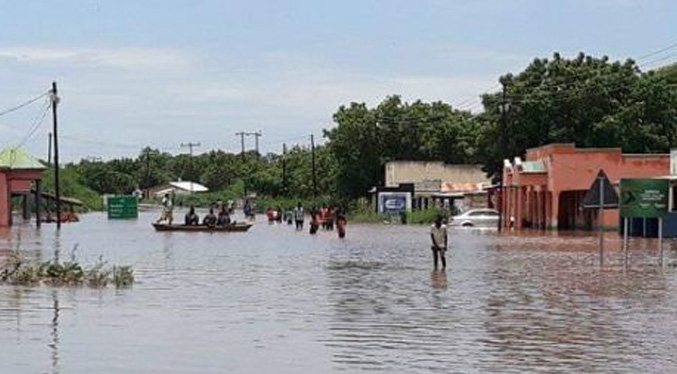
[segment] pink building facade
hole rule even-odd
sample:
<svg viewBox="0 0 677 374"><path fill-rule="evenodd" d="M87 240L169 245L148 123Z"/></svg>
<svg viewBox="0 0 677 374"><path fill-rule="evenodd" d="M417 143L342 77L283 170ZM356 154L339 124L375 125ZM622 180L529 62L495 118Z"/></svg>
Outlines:
<svg viewBox="0 0 677 374"><path fill-rule="evenodd" d="M620 148L577 148L572 144L552 144L527 150L524 160L517 158L512 162L506 160L503 171L503 186L501 190L499 204L504 228L513 227L517 229L525 228L588 229L592 228L597 220L597 210L583 209L581 202L584 196L595 180L599 171L604 170L613 185L617 185L621 178L648 178L668 175L670 171L670 154L623 154ZM619 224L619 209L606 209L604 216L604 226L615 227Z"/></svg>

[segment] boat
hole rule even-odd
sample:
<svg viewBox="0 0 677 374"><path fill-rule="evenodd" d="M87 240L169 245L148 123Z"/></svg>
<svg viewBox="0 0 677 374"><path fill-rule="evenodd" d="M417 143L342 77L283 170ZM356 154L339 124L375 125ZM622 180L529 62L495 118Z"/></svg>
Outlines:
<svg viewBox="0 0 677 374"><path fill-rule="evenodd" d="M238 222L238 223L221 226L193 225L173 225L158 223L154 223L152 224L156 231L174 231L197 232L245 232L251 228L254 225L249 223L244 223Z"/></svg>

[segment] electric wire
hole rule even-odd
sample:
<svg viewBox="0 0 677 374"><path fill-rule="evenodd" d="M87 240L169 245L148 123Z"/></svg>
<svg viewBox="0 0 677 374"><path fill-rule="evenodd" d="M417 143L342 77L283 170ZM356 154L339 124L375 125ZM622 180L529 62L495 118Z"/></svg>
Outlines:
<svg viewBox="0 0 677 374"><path fill-rule="evenodd" d="M45 92L36 97L35 97L15 106L4 110L0 112L0 117L16 111L29 105L33 103L50 94L50 92Z"/></svg>
<svg viewBox="0 0 677 374"><path fill-rule="evenodd" d="M41 126L46 116L50 109L51 102L47 101L40 112L35 118L26 136L18 143L17 148L21 147L27 143L32 137L35 133Z"/></svg>

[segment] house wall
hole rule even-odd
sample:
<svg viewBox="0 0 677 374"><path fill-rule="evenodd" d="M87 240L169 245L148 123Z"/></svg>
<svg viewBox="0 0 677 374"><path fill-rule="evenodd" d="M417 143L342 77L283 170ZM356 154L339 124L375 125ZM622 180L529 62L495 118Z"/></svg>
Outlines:
<svg viewBox="0 0 677 374"><path fill-rule="evenodd" d="M42 177L42 170L15 170L5 169L0 171L0 227L4 227L11 226L12 222L11 208L11 196L13 192L21 192L23 193L31 191L31 181L43 178Z"/></svg>
<svg viewBox="0 0 677 374"><path fill-rule="evenodd" d="M462 165L446 164L442 162L399 161L386 162L385 169L385 187L395 187L402 183L421 183L425 181L435 181L459 183L475 183L490 182L485 173L481 169L481 165Z"/></svg>
<svg viewBox="0 0 677 374"><path fill-rule="evenodd" d="M526 173L519 170L505 168L503 176L504 186L502 193L502 204L503 224L507 227L513 223L517 229L524 226L539 227L560 227L570 229L595 226L597 221L597 213L583 210L581 206L582 197L594 182L599 171L603 170L613 184L624 178L650 178L669 174L671 160L667 154L636 155L632 154L622 154L620 148L600 148L580 149L571 144L555 144L528 150L525 161L544 161L547 170L542 173ZM619 217L618 209L606 209L603 220L605 227L618 227Z"/></svg>

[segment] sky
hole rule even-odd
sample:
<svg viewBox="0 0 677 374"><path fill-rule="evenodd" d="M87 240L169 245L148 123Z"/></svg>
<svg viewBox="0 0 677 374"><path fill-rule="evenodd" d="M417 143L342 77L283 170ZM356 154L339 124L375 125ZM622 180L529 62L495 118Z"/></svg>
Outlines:
<svg viewBox="0 0 677 374"><path fill-rule="evenodd" d="M287 1L129 0L30 1L0 0L0 113L50 90L52 81L57 81L60 99L58 110L60 159L66 161L137 156L145 145L175 154L189 152L181 143L201 143L194 153L218 149L239 153L240 140L235 133L261 131L260 146L262 152L280 152L283 144L308 146L311 132L321 144L323 129L334 127L332 116L340 106L362 101L373 107L390 95L401 95L405 100L444 101L464 110L480 111L479 94L497 90L500 74L521 72L535 57L549 57L556 51L569 58L581 52L618 59L635 58L646 70L677 61L677 29L674 22L677 2L669 0L395 0ZM53 116L46 108L47 96L0 118L0 148L21 145L37 157L46 158ZM246 137L246 148L254 148L254 137ZM644 57L667 47L664 52Z"/></svg>

